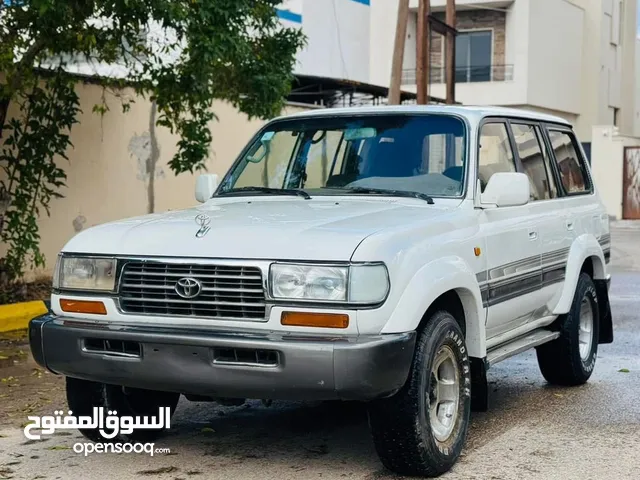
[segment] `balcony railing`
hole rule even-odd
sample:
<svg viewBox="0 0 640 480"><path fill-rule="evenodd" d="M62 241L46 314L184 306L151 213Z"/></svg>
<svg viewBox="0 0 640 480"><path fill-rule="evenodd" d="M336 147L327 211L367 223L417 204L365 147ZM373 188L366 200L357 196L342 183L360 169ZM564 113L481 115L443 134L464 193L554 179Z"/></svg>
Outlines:
<svg viewBox="0 0 640 480"><path fill-rule="evenodd" d="M493 82L513 81L513 65L487 65L482 66L456 67L455 72L456 83ZM446 75L446 67L437 65L432 65L430 71L430 83L434 84L445 83ZM416 69L403 69L402 85L414 85L417 83L416 78Z"/></svg>

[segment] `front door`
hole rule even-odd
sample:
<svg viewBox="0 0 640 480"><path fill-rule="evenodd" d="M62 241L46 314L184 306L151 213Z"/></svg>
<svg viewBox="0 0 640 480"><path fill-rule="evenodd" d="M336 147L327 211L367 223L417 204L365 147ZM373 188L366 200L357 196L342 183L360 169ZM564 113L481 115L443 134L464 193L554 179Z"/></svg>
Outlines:
<svg viewBox="0 0 640 480"><path fill-rule="evenodd" d="M486 238L487 271L478 275L485 304L488 308L487 313L487 338L490 339L527 323L540 307L540 300L536 294L541 284L541 249L540 232L541 222L532 215L532 205L479 210L479 221L482 234ZM512 136L510 136L507 123L503 121L492 121L482 124L480 138L479 165L478 175L483 192L492 174L499 172L517 172Z"/></svg>
<svg viewBox="0 0 640 480"><path fill-rule="evenodd" d="M539 226L542 276L540 290L534 294L538 296L539 308L530 320L534 321L549 316L555 305L553 304L564 283L566 263L571 245L575 235L571 208L559 199L559 191L556 173L552 166L553 156L547 147L542 126L533 122L514 121L510 124L516 147L519 169L529 177L531 191L529 204L531 217Z"/></svg>

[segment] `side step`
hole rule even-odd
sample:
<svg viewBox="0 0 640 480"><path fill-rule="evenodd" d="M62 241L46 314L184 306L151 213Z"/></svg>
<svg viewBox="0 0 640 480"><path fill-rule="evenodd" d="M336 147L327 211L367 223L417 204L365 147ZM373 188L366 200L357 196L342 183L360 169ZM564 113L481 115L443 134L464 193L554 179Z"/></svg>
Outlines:
<svg viewBox="0 0 640 480"><path fill-rule="evenodd" d="M496 346L487 353L487 369L499 362L530 349L556 339L560 336L560 332L555 332L544 329L538 329L510 341L504 344Z"/></svg>

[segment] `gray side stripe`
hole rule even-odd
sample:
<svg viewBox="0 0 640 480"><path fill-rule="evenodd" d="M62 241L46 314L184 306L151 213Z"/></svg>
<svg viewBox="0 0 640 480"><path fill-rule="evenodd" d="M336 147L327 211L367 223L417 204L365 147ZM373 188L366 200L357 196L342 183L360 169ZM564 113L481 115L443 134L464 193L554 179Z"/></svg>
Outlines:
<svg viewBox="0 0 640 480"><path fill-rule="evenodd" d="M541 288L564 280L569 248L563 248L557 251L545 253L541 257L535 256L529 257L494 268L488 271L483 271L476 274L476 278L481 285L482 300L485 307L495 305L522 295L528 294ZM533 269L514 275L516 271L528 268ZM539 262L543 263L540 267L536 268Z"/></svg>
<svg viewBox="0 0 640 480"><path fill-rule="evenodd" d="M530 257L477 273L476 277L481 289L482 302L485 307L497 304L537 290L541 288L564 280L566 272L566 264L570 248L566 247L555 251L546 253L541 256L541 264L540 268L535 268L539 260L538 256ZM609 247L603 247L605 261L609 264L611 252ZM610 241L610 235L604 235L599 241L601 245L605 244ZM514 275L517 270L523 270L529 268L534 269Z"/></svg>

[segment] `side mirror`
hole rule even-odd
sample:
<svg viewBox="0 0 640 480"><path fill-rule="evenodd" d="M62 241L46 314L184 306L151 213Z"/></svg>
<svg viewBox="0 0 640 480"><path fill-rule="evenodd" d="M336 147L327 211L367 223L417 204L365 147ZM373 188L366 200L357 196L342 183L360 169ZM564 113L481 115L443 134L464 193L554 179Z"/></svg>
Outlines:
<svg viewBox="0 0 640 480"><path fill-rule="evenodd" d="M481 195L480 202L482 207L500 207L519 206L527 204L530 199L530 184L528 176L524 173L508 172L500 172L492 175L484 191Z"/></svg>
<svg viewBox="0 0 640 480"><path fill-rule="evenodd" d="M203 203L207 201L211 198L215 191L218 185L218 174L202 174L197 178L196 182L195 193L195 197L198 202Z"/></svg>

